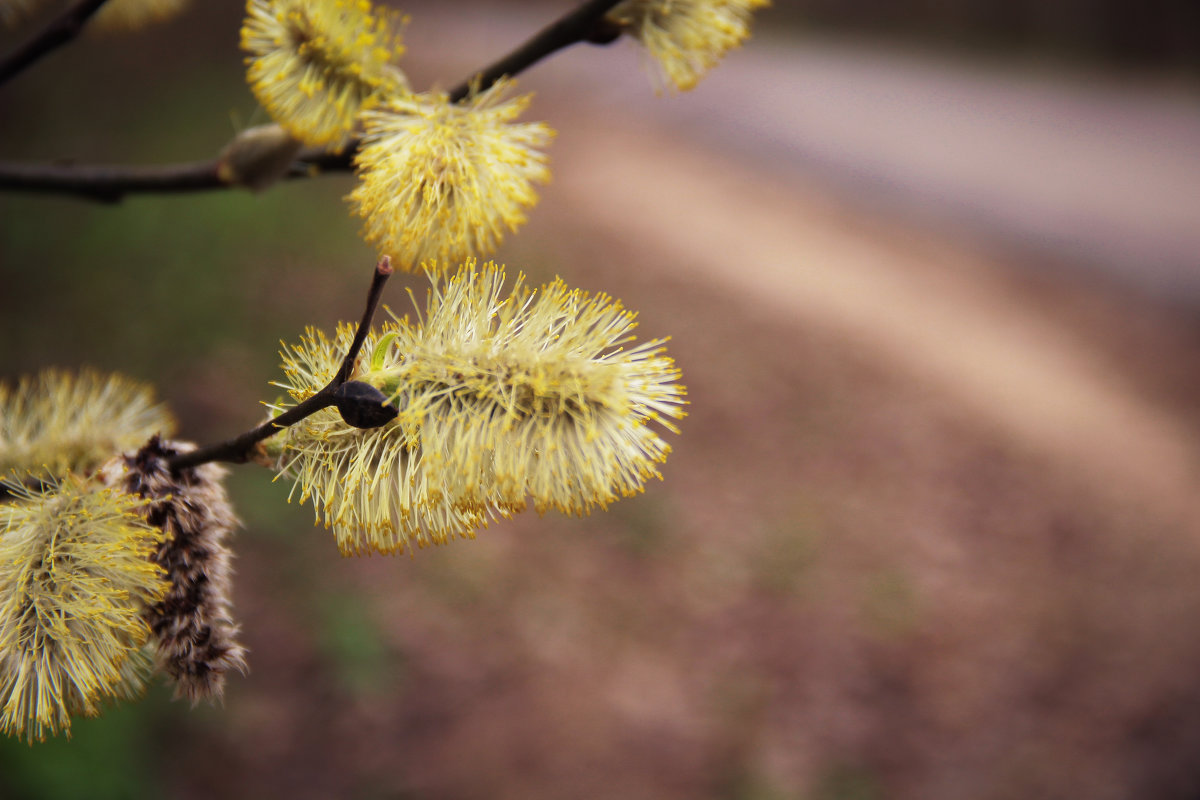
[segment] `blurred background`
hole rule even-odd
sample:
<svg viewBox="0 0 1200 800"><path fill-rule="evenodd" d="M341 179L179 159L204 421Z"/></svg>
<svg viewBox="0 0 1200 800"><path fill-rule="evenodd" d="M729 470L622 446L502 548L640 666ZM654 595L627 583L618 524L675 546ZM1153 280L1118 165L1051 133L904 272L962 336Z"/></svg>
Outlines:
<svg viewBox="0 0 1200 800"><path fill-rule="evenodd" d="M688 95L654 96L643 56L631 42L565 51L521 78L537 96L528 116L554 125L553 183L497 258L533 277L611 293L639 312L643 338L669 335L692 402L660 483L587 519L529 514L416 557L342 559L309 508L286 503L287 488L253 466L234 468L228 483L240 516L234 596L253 672L230 678L224 707L190 709L158 685L145 700L76 724L73 737L32 747L0 741L0 798L683 798L857 800L884 798L1194 798L1200 795L1200 87L1200 8L1189 0L778 2L757 18L755 37ZM346 175L290 183L267 192L133 197L111 207L49 196L0 194L0 378L53 366L95 365L153 383L178 416L181 437L209 443L250 427L276 392L278 342L358 316L374 258L341 200L354 184ZM242 3L214 0L136 35L83 38L0 90L0 158L156 164L211 157L237 129L265 121L245 85L237 39ZM416 87L453 86L572 5L568 3L411 3L404 67ZM402 314L422 280L397 275L384 301Z"/></svg>

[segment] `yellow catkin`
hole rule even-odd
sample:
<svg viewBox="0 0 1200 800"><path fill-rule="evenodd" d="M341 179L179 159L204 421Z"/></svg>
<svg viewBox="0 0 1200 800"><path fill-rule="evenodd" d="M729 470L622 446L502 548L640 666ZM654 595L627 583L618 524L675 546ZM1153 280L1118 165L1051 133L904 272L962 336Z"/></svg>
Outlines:
<svg viewBox="0 0 1200 800"><path fill-rule="evenodd" d="M277 454L276 467L282 475L295 480L291 495L302 503L312 500L317 519L333 530L342 555L402 553L412 548L445 543L456 537L473 538L475 532L494 518L509 515L509 509L498 506L468 509L456 509L428 479L419 443L411 440L399 426L391 425L366 430L348 426L334 409L323 410L280 432L270 444ZM312 395L335 374L352 339L355 327L342 323L333 338L310 328L296 346L285 346L282 356L287 382L279 383L297 403ZM381 334L372 333L366 338L364 353L377 347ZM271 408L279 414L293 404L281 403Z"/></svg>
<svg viewBox="0 0 1200 800"><path fill-rule="evenodd" d="M77 373L49 370L22 378L13 386L0 383L0 478L13 470L46 470L55 475L69 471L84 472L98 465L116 453L141 444L154 435L171 433L175 424L164 407L154 402L151 388L124 377L85 369Z"/></svg>
<svg viewBox="0 0 1200 800"><path fill-rule="evenodd" d="M490 263L480 268L470 261L449 278L434 280L419 320L396 319L369 335L356 378L383 389L400 412L395 420L380 428L362 432L347 425L331 410L283 432L281 469L294 479L302 500L312 497L320 518L333 525L344 549L403 550L407 539L440 542L489 520L523 509L530 499L538 512L553 509L580 515L640 490L671 450L656 428L678 431L672 421L683 416L685 389L661 339L634 344L634 314L606 295L592 296L556 281L536 291L525 287L521 276L507 293L503 268ZM335 370L354 330L343 324L333 340L311 329L300 344L284 351L288 393L298 402L322 387Z"/></svg>
<svg viewBox="0 0 1200 800"><path fill-rule="evenodd" d="M294 137L308 145L341 148L348 142L361 112L393 94L407 94L407 79L391 62L403 53L400 30L406 18L390 9L373 7L367 0L247 0L247 16L241 31L242 48L249 53L247 79L253 93L270 115Z"/></svg>
<svg viewBox="0 0 1200 800"><path fill-rule="evenodd" d="M543 123L514 123L530 102L530 95L506 99L512 83L502 82L455 105L442 93L393 97L384 107L364 114L364 143L355 161L361 181L349 197L354 212L366 219L362 234L404 270L423 264L432 269L493 253L505 235L525 223L525 210L538 202L534 185L550 179L543 152L554 132Z"/></svg>
<svg viewBox="0 0 1200 800"><path fill-rule="evenodd" d="M15 496L0 506L0 731L32 742L60 732L69 733L72 716L96 716L104 699L134 697L141 691L152 667L142 648L150 632L142 611L162 598L167 587L161 569L148 560L162 540L162 532L145 524L138 511L141 500L74 476L65 476L60 483L38 490L25 488L20 480L9 485Z"/></svg>
<svg viewBox="0 0 1200 800"><path fill-rule="evenodd" d="M644 46L657 65L661 81L680 91L688 91L731 50L739 47L750 34L750 23L753 12L769 5L769 0L626 0L610 11L609 18L626 27L630 34Z"/></svg>
<svg viewBox="0 0 1200 800"><path fill-rule="evenodd" d="M398 423L421 441L430 475L457 504L468 507L488 500L513 506L530 498L539 512L549 509L578 514L639 491L671 450L656 428L678 431L671 420L683 416L685 389L677 383L680 373L665 352L665 339L634 343L635 314L611 297L570 289L559 279L534 291L519 274L511 291L504 291L505 270L491 263L479 268L471 261L450 278L433 283L420 323L398 320L395 335L370 381L397 397Z"/></svg>

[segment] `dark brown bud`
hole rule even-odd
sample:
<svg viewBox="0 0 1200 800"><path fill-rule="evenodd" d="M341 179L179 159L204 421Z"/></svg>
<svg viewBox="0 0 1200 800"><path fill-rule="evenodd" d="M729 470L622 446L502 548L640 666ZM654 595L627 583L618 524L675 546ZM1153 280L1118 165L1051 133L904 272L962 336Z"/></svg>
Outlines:
<svg viewBox="0 0 1200 800"><path fill-rule="evenodd" d="M344 421L351 426L366 429L380 427L397 418L398 410L387 402L387 397L377 388L362 381L348 381L335 389L336 406Z"/></svg>

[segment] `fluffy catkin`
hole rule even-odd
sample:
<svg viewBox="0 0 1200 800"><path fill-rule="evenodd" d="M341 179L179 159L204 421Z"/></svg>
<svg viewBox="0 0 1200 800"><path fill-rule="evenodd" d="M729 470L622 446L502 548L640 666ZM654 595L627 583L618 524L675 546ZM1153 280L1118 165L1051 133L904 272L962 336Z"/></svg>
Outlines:
<svg viewBox="0 0 1200 800"><path fill-rule="evenodd" d="M157 651L159 668L174 681L177 697L185 696L193 703L221 698L227 671L246 672L245 649L237 640L239 629L230 615L231 553L224 541L237 523L221 482L226 470L212 463L171 474L166 461L171 455L195 449L190 443L164 442L156 437L140 450L114 458L102 470L104 481L148 500L145 510L148 523L165 531L165 540L151 559L165 570L170 585L165 598L145 611Z"/></svg>
<svg viewBox="0 0 1200 800"><path fill-rule="evenodd" d="M49 369L19 379L12 385L0 381L0 477L12 471L44 471L52 477L71 472L85 475L117 453L139 445L155 434L170 435L175 425L164 406L155 402L151 388L122 376L85 369L75 372Z"/></svg>
<svg viewBox="0 0 1200 800"><path fill-rule="evenodd" d="M419 322L397 319L385 346L372 349L372 368L362 379L380 387L400 411L396 424L423 448L425 477L460 508L473 509L486 502L508 508L522 508L528 496L539 513L552 509L579 515L641 491L649 477L661 477L656 465L665 461L671 449L657 429L678 433L674 420L683 417L686 391L663 339L635 342L636 315L611 296L570 289L561 279L533 290L519 274L512 289L505 290L505 269L490 262L480 267L470 260L449 277L435 278Z"/></svg>
<svg viewBox="0 0 1200 800"><path fill-rule="evenodd" d="M531 498L535 509L581 514L641 491L671 450L659 429L677 433L687 393L663 340L634 341L635 314L610 297L572 290L559 280L535 290L525 286L522 276L506 291L504 269L491 263L479 267L470 259L450 278L432 274L428 299L416 322L398 318L367 334L355 380L374 386L393 401L399 415L385 425L365 430L354 427L329 408L283 430L267 449L275 449L279 473L295 480L293 492L314 501L318 518L334 529L342 553L401 552L412 546L443 543L522 510ZM287 381L278 384L294 401L270 407L278 414L312 396L333 377L355 333L355 326L341 324L332 338L312 329L282 353Z"/></svg>
<svg viewBox="0 0 1200 800"><path fill-rule="evenodd" d="M545 183L550 176L543 151L555 134L546 124L514 122L530 103L531 96L509 98L514 83L506 80L454 104L445 93L394 94L377 109L361 115L365 126L361 148L355 160L361 182L348 197L356 213L366 219L362 234L402 269L412 270L420 266L435 272L452 266L469 257L489 255L497 249L506 231L516 231L526 220L525 211L538 201L534 183Z"/></svg>
<svg viewBox="0 0 1200 800"><path fill-rule="evenodd" d="M136 698L151 673L151 660L142 651L150 633L143 610L163 598L168 587L161 570L148 559L162 541L163 532L148 526L140 512L143 500L78 476L68 475L58 479L30 476L10 482L11 496L0 504L0 732L32 742L60 732L70 734L72 716L96 716L106 700Z"/></svg>
<svg viewBox="0 0 1200 800"><path fill-rule="evenodd" d="M349 140L360 113L392 95L408 93L406 77L390 63L404 52L400 31L406 19L393 9L373 6L369 0L247 0L247 16L241 32L242 48L250 54L247 60L247 80L253 93L270 115L294 137L308 145L341 149Z"/></svg>
<svg viewBox="0 0 1200 800"><path fill-rule="evenodd" d="M681 91L690 91L730 51L738 47L749 37L753 12L770 5L770 0L624 0L609 12L609 19L625 26L630 34L642 44L658 66L657 83Z"/></svg>
<svg viewBox="0 0 1200 800"><path fill-rule="evenodd" d="M439 482L430 480L420 443L394 422L368 430L350 426L334 409L325 409L280 432L268 442L268 451L274 450L274 469L294 480L293 493L303 503L311 498L318 520L333 530L342 555L409 553L413 548L446 543L456 538L474 538L475 531L488 525L492 519L509 516L515 509L485 501L466 509L445 494ZM333 338L311 328L298 345L286 346L282 354L288 382L276 384L287 390L294 403L301 402L327 383L339 367L356 328L340 324ZM378 347L382 336L374 330L367 335L362 352L370 353ZM282 414L291 404L282 402L271 409Z"/></svg>

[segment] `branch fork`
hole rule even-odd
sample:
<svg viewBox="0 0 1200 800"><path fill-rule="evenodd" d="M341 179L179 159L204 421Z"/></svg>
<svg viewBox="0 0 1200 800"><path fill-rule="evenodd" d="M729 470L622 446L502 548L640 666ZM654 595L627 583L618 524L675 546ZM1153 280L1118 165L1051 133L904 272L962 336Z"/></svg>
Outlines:
<svg viewBox="0 0 1200 800"><path fill-rule="evenodd" d="M366 301L366 306L353 340L342 361L339 370L323 388L291 409L230 440L173 456L167 461L172 472L212 461L244 463L252 459L262 441L321 410L332 406L357 405L354 393L342 390L350 381L358 355L367 336L380 300L384 286L394 271L389 258L385 254L376 265ZM381 421L365 427L377 427L395 417L394 413L387 419L377 416Z"/></svg>

